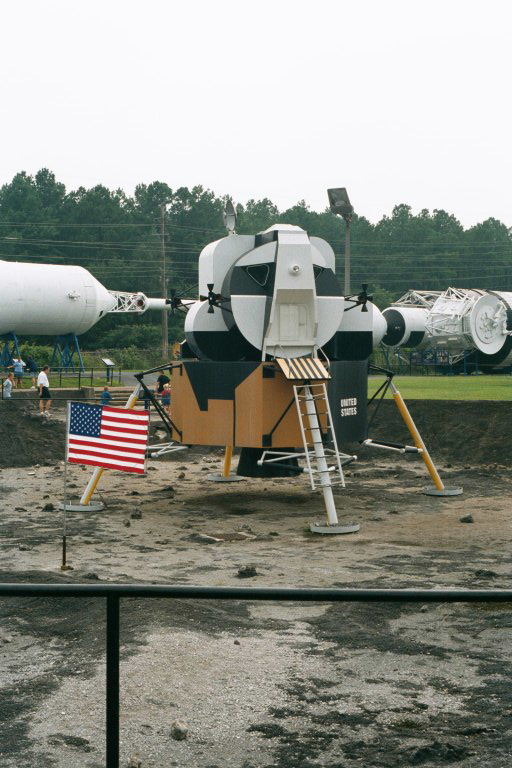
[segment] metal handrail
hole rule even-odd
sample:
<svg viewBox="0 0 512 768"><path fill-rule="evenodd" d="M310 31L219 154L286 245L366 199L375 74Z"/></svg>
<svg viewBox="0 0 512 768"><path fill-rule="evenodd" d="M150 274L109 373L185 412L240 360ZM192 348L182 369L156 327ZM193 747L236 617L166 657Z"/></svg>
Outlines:
<svg viewBox="0 0 512 768"><path fill-rule="evenodd" d="M0 597L11 597L106 598L106 768L119 768L120 654L120 598L160 598L214 600L279 601L310 602L374 602L439 603L512 602L512 590L411 589L383 589L279 588L267 587L257 588L174 585L116 584L52 584L2 583L0 587Z"/></svg>

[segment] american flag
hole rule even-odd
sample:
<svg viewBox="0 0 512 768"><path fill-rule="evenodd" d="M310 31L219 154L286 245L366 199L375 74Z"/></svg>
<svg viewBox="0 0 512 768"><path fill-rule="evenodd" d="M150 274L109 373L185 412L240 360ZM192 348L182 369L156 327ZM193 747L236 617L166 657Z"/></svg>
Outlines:
<svg viewBox="0 0 512 768"><path fill-rule="evenodd" d="M147 447L150 415L149 411L79 403L71 403L70 408L66 458L68 462L89 465L130 472L145 473L145 453Z"/></svg>

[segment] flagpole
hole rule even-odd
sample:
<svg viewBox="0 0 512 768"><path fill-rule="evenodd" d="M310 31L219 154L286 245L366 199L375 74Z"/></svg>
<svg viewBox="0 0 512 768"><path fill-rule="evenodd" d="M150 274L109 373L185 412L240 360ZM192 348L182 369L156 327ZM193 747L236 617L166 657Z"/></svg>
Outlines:
<svg viewBox="0 0 512 768"><path fill-rule="evenodd" d="M63 478L64 488L63 518L62 537L62 560L60 570L67 570L71 568L67 563L67 481L68 448L70 420L70 403L68 400L67 405L66 432L65 454L64 463L64 474Z"/></svg>

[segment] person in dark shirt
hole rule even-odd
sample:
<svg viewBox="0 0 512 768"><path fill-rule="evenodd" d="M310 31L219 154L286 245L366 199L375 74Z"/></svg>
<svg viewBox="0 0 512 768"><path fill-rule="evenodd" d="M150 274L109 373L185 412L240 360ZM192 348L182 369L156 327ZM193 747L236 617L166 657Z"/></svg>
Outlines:
<svg viewBox="0 0 512 768"><path fill-rule="evenodd" d="M30 355L29 355L26 362L27 370L30 374L32 379L32 389L36 389L36 383L38 371L38 366L36 360Z"/></svg>
<svg viewBox="0 0 512 768"><path fill-rule="evenodd" d="M170 377L165 374L163 370L161 370L157 379L155 390L157 396L161 396L164 390L165 385L170 383Z"/></svg>

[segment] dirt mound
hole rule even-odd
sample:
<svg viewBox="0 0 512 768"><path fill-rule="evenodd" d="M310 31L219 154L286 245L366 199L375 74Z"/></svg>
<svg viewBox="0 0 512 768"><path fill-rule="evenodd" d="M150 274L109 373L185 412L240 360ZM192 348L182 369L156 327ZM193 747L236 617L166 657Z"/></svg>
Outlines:
<svg viewBox="0 0 512 768"><path fill-rule="evenodd" d="M512 430L512 404L507 402L487 401L446 401L408 400L408 408L434 459L470 464L510 464L509 452ZM64 458L65 423L54 418L42 419L29 405L13 408L13 403L0 402L0 467L27 466L37 464L53 463ZM387 400L381 404L378 412L369 429L369 437L412 444L412 440L394 402ZM191 455L191 451L169 455L175 460L186 463L186 457ZM369 456L377 456L377 450L368 451ZM162 428L158 424L153 426L152 433ZM150 442L159 442L154 433ZM357 454L367 454L358 447ZM209 452L204 448L200 448L201 453ZM381 459L386 454L379 452Z"/></svg>
<svg viewBox="0 0 512 768"><path fill-rule="evenodd" d="M0 467L18 467L39 464L52 464L64 458L65 442L65 424L52 417L48 418L41 418L34 410L33 406L26 406L5 402L0 402Z"/></svg>
<svg viewBox="0 0 512 768"><path fill-rule="evenodd" d="M510 447L512 428L512 403L501 401L446 401L408 400L407 404L410 412L432 456L457 463L478 464L510 464ZM394 402L384 400L369 430L369 437L412 444L411 438Z"/></svg>

